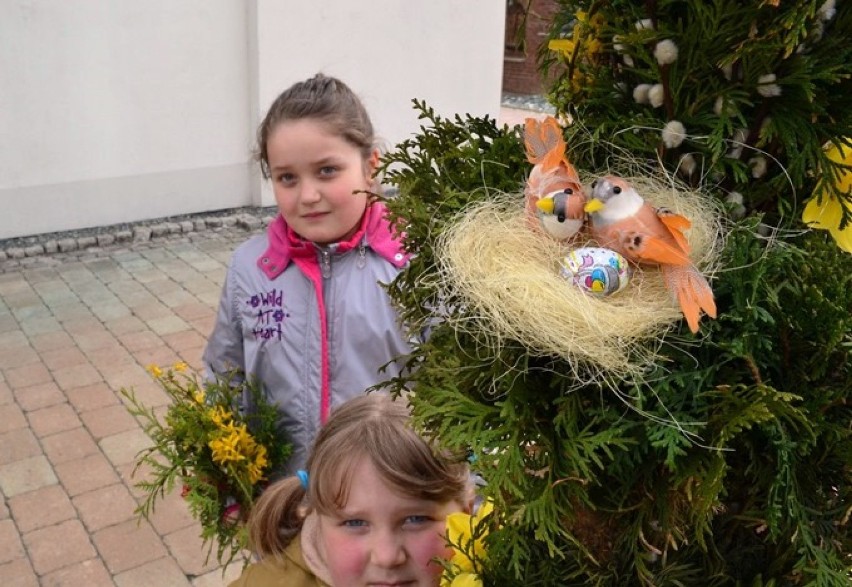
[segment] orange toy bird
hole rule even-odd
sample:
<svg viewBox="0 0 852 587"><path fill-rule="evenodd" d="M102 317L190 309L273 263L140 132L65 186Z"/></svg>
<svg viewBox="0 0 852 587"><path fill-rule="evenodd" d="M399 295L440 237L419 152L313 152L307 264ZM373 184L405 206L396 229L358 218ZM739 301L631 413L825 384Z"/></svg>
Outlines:
<svg viewBox="0 0 852 587"><path fill-rule="evenodd" d="M692 225L687 218L667 211L655 209L642 198L631 185L621 178L610 176L593 181L591 197L584 209L589 214L590 234L602 246L615 250L631 261L641 264L650 264L660 266L665 284L679 304L691 331L695 334L699 328L700 315L702 310L711 318L716 318L716 307L712 290L705 277L698 271L689 258L690 247L683 232Z"/></svg>
<svg viewBox="0 0 852 587"><path fill-rule="evenodd" d="M583 227L585 219L584 206L586 202L586 197L577 172L565 156L566 144L556 118L548 117L541 121L528 117L525 122L524 136L527 158L534 166L530 173L525 190L526 204L526 213L533 226L538 226L548 234L561 241L570 239Z"/></svg>

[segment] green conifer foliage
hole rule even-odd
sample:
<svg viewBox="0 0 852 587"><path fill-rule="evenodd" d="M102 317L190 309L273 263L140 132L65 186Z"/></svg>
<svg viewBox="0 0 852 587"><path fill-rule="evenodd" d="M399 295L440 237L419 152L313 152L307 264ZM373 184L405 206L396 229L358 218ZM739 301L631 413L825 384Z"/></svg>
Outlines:
<svg viewBox="0 0 852 587"><path fill-rule="evenodd" d="M594 143L606 142L655 167L660 160L668 170L693 185L711 186L724 198L734 191L732 208L747 212L761 211L772 224L797 222L820 177L829 184L842 167L827 160L824 144L839 144L852 138L852 6L849 2L766 0L743 2L739 0L617 0L610 2L560 0L548 43L541 45L540 66L553 81L549 89L550 98L560 112L571 115L585 133L590 132ZM609 164L610 151L586 145L571 153L581 167L598 170ZM852 222L852 194L847 190L833 192L842 201L842 223ZM832 172L818 174L821 168Z"/></svg>
<svg viewBox="0 0 852 587"><path fill-rule="evenodd" d="M751 215L732 225L713 287L721 315L702 324L702 336L694 337L684 325L665 339L660 360L641 382L600 379L579 389L562 357L537 355L511 339L496 349L474 330L458 331L442 315L463 321L475 311L461 300L446 297L438 287L434 244L457 212L501 192L520 193L528 170L519 128L498 127L493 120L468 117L441 118L424 104L414 102L423 122L420 132L385 157L385 180L400 189L387 203L392 216L407 233L407 246L417 256L388 290L416 334L428 329L428 337L409 359L414 370L388 383L392 392L410 391L416 425L435 432L450 449L468 452L487 484L481 491L496 502L487 540L488 556L476 564L485 586L645 585L848 585L852 551L849 530L852 460L850 391L852 387L852 269L849 259L824 232L800 231L772 241L760 235L761 216Z"/></svg>

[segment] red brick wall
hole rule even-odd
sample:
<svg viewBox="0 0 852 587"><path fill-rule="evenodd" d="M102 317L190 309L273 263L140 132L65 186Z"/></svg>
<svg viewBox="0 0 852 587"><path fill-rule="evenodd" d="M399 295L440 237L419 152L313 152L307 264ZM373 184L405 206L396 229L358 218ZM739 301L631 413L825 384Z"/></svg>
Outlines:
<svg viewBox="0 0 852 587"><path fill-rule="evenodd" d="M543 93L543 84L536 65L536 56L540 46L544 42L551 21L558 8L556 0L516 0L522 9L528 6L528 12L523 33L527 42L523 51L514 50L510 46L516 33L512 28L514 23L512 16L518 9L517 5L507 7L506 32L507 46L504 51L503 86L503 92L532 95Z"/></svg>

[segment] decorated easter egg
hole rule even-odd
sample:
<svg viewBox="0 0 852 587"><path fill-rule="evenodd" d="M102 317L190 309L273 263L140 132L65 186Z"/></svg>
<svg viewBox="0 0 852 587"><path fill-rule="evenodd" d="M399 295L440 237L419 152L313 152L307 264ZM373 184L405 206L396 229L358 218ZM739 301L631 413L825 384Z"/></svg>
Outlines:
<svg viewBox="0 0 852 587"><path fill-rule="evenodd" d="M570 251L562 260L560 274L582 290L598 296L607 296L622 290L627 286L630 278L630 270L627 260L620 254L610 249L598 247L582 247Z"/></svg>

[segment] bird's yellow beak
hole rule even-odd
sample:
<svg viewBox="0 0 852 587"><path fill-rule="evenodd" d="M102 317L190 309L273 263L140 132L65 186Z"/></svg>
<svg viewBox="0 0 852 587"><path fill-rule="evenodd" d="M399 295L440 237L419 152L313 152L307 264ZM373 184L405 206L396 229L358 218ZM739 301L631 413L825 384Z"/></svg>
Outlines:
<svg viewBox="0 0 852 587"><path fill-rule="evenodd" d="M554 198L541 198L536 201L536 207L542 212L546 214L553 214L554 208Z"/></svg>
<svg viewBox="0 0 852 587"><path fill-rule="evenodd" d="M604 203L600 200L596 198L593 198L586 203L583 210L587 213L594 213L599 211L604 208Z"/></svg>

